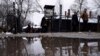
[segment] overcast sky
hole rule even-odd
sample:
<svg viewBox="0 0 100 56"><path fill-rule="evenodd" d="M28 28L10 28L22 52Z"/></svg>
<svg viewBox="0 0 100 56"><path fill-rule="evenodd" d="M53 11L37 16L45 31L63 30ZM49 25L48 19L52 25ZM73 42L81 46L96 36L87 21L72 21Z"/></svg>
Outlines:
<svg viewBox="0 0 100 56"><path fill-rule="evenodd" d="M63 10L65 10L65 11L69 8L71 8L69 7L73 4L74 0L44 0L40 0L40 3L43 8L45 4L46 5L57 5L59 2L60 1L60 2L63 6Z"/></svg>

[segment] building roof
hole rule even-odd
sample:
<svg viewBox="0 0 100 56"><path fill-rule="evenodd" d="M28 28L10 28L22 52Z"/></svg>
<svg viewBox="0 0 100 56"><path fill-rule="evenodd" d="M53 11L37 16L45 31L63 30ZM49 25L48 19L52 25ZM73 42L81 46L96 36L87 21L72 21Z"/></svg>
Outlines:
<svg viewBox="0 0 100 56"><path fill-rule="evenodd" d="M56 6L52 5L45 5L44 8L47 9L52 9Z"/></svg>

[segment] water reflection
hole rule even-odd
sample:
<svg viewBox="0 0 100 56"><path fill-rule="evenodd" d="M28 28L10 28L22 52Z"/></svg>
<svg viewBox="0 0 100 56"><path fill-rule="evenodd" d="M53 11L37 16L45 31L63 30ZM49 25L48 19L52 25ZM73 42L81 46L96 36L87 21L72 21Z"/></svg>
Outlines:
<svg viewBox="0 0 100 56"><path fill-rule="evenodd" d="M34 56L39 55L37 56L44 54L43 51L42 46L40 42L40 39L38 38L31 39L30 44L29 41L27 38L16 37L12 38L14 37L8 37L10 38L6 38L0 39L0 56L31 56L36 55ZM41 50L41 51L40 52L40 50Z"/></svg>
<svg viewBox="0 0 100 56"><path fill-rule="evenodd" d="M28 38L14 37L11 37L7 38L1 38L0 41L0 56L84 56L83 54L86 53L82 51L82 49L84 45L84 43L80 43L79 40L80 39L72 39L58 38L42 38L42 39L35 37L36 38L31 38L29 41ZM88 51L87 55L84 55L87 56L95 56L99 55L98 46L97 42L93 43L87 43L88 47Z"/></svg>

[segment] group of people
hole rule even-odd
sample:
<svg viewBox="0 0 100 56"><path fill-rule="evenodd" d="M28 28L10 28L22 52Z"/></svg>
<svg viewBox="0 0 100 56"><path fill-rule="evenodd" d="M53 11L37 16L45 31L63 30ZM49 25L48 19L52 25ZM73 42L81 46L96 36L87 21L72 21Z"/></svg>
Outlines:
<svg viewBox="0 0 100 56"><path fill-rule="evenodd" d="M77 12L73 12L75 13L72 15L72 31L78 31L79 26L79 22L80 23L78 19ZM81 16L81 17L83 21L83 29L84 27L83 31L86 31L87 30L88 22L88 16L87 9L84 9L84 11Z"/></svg>

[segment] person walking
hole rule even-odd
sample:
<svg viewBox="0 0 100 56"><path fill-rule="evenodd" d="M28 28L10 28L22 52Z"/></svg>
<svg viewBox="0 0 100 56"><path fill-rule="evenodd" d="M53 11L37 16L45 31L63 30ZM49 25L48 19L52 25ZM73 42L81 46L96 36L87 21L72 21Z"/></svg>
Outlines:
<svg viewBox="0 0 100 56"><path fill-rule="evenodd" d="M87 9L84 9L84 11L82 15L81 14L81 18L83 19L83 31L87 31L88 27L88 18Z"/></svg>

